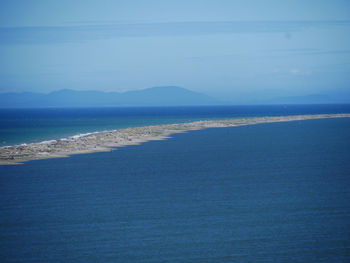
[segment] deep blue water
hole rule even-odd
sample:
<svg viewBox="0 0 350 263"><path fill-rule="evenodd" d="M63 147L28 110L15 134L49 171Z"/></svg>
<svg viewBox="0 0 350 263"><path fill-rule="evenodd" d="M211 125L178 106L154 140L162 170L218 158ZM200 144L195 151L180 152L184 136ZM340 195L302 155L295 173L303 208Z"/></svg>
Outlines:
<svg viewBox="0 0 350 263"><path fill-rule="evenodd" d="M336 104L334 105L292 105L246 106L174 107L156 107L112 108L79 108L69 109L65 108L33 109L0 109L0 146L10 145L48 140L61 138L83 133L139 126L159 124L189 122L197 120L203 120L233 118L243 117L309 114L334 113L350 113L350 104Z"/></svg>
<svg viewBox="0 0 350 263"><path fill-rule="evenodd" d="M32 161L20 166L0 166L0 262L218 262L350 262L350 118L341 118L267 124L196 131L185 134L178 134L165 141L155 141L136 146L125 147L113 152L78 155L67 158Z"/></svg>

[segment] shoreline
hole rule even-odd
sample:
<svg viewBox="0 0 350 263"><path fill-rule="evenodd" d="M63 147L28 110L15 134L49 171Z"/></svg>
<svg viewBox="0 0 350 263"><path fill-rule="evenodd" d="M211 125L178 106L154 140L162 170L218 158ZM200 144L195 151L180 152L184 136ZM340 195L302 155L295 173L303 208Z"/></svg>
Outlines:
<svg viewBox="0 0 350 263"><path fill-rule="evenodd" d="M117 148L132 145L137 145L148 141L157 140L166 140L171 134L181 133L194 130L198 130L210 128L219 128L261 124L266 123L281 122L298 121L315 119L336 118L343 118L350 117L349 113L344 114L328 114L306 115L296 115L272 117L263 117L241 118L218 120L199 121L176 124L166 124L129 128L107 131L95 132L72 137L35 143L6 146L0 147L0 165L11 165L22 164L27 161L53 158L68 157L75 154L84 154L98 152L105 152L114 150Z"/></svg>

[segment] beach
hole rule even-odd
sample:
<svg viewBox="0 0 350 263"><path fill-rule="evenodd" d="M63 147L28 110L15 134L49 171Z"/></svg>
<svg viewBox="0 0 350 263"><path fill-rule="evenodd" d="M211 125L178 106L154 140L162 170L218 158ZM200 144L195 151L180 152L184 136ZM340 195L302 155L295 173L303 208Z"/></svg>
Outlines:
<svg viewBox="0 0 350 263"><path fill-rule="evenodd" d="M26 162L22 165L0 165L1 194L0 205L0 238L2 245L1 262L92 262L228 262L349 262L350 230L350 186L349 176L350 118L325 118L305 121L278 122L266 124L196 130L171 135L171 139L118 148L114 151L89 154L77 154L69 157Z"/></svg>
<svg viewBox="0 0 350 263"><path fill-rule="evenodd" d="M350 117L350 114L316 114L314 115L299 115L272 117L241 118L220 120L194 121L196 122L174 124L156 125L140 127L122 129L84 134L73 136L72 137L35 143L10 146L5 146L0 148L0 165L9 165L20 164L28 161L35 160L53 158L66 157L76 154L83 154L97 152L104 152L113 150L123 146L134 145L154 140L162 140L167 139L170 135L178 133L209 128L231 127L247 125L254 125L258 124L278 122L299 121L315 119L334 118L341 118Z"/></svg>

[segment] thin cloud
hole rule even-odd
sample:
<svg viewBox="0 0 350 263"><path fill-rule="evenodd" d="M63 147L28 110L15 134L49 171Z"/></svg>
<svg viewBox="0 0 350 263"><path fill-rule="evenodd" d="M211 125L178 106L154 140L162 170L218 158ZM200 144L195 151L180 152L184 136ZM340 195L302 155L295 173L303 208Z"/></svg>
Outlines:
<svg viewBox="0 0 350 263"><path fill-rule="evenodd" d="M289 72L294 75L311 75L312 73L312 71L306 70L308 71L303 71L299 69L291 69Z"/></svg>
<svg viewBox="0 0 350 263"><path fill-rule="evenodd" d="M307 55L305 56L312 55L332 55L341 54L339 55L346 54L350 54L350 50L323 50L311 48L300 48L298 49L281 49L265 50L261 52L265 53L267 52L269 53L281 55L288 55L298 56L298 55L302 56Z"/></svg>
<svg viewBox="0 0 350 263"><path fill-rule="evenodd" d="M33 44L50 44L72 42L81 42L93 40L127 37L158 37L181 36L213 35L216 34L252 34L275 33L289 33L296 32L308 29L330 27L350 27L350 20L344 20L342 21L238 21L216 22L184 22L162 23L112 24L106 24L102 25L98 23L91 25L78 25L54 27L0 27L0 37L1 35L0 45Z"/></svg>
<svg viewBox="0 0 350 263"><path fill-rule="evenodd" d="M295 74L299 74L300 72L300 70L298 69L294 69L290 70L290 73Z"/></svg>

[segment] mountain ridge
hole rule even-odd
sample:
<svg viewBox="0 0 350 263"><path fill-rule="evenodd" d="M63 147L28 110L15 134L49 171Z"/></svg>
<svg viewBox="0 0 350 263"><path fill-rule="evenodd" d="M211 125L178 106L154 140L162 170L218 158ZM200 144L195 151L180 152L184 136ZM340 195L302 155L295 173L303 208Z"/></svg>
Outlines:
<svg viewBox="0 0 350 263"><path fill-rule="evenodd" d="M136 90L124 92L106 92L94 90L90 90L82 91L70 89L63 89L54 91L47 94L30 92L16 93L6 93L0 94L0 108L34 108L57 107L84 107L133 106L187 106L222 105L222 102L202 93L195 92L187 89L175 86L159 86L140 90Z"/></svg>

